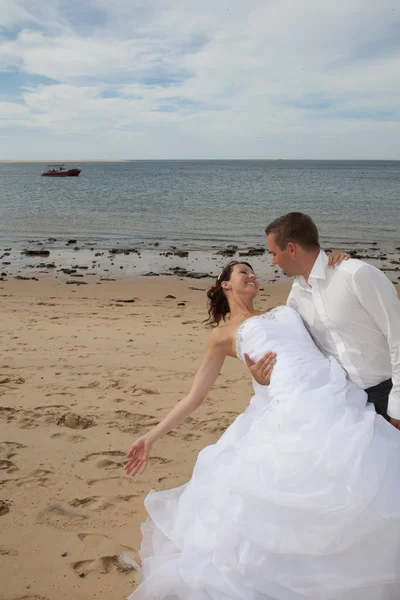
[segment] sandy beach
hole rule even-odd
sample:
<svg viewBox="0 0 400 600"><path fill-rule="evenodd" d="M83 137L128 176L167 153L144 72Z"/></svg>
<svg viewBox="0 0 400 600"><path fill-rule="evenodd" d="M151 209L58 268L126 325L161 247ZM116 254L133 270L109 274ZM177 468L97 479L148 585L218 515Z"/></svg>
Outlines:
<svg viewBox="0 0 400 600"><path fill-rule="evenodd" d="M2 600L42 600L110 598L125 599L136 586L136 571L122 572L117 558L125 552L136 558L141 541L140 524L145 517L143 499L150 489L160 490L181 485L190 477L199 450L215 440L247 405L251 396L251 385L245 367L235 359L228 360L207 402L187 423L158 443L149 470L135 481L126 477L122 469L126 453L135 437L153 425L187 392L205 346L208 333L201 321L205 318L205 292L210 282L165 277L128 279L68 287L53 279L37 281L3 281L0 285L2 348L0 363L0 461L1 475L0 498L0 575ZM263 309L285 302L289 287L282 284L264 284L256 308Z"/></svg>

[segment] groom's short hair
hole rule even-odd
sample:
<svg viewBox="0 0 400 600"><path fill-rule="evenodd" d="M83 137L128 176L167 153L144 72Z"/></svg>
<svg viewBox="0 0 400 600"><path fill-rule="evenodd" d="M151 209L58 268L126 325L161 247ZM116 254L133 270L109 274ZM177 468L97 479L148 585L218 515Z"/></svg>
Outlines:
<svg viewBox="0 0 400 600"><path fill-rule="evenodd" d="M299 212L291 212L276 219L266 227L265 232L267 236L273 232L275 235L275 241L281 250L285 250L289 242L294 242L306 248L312 248L319 247L319 236L317 227L309 215Z"/></svg>

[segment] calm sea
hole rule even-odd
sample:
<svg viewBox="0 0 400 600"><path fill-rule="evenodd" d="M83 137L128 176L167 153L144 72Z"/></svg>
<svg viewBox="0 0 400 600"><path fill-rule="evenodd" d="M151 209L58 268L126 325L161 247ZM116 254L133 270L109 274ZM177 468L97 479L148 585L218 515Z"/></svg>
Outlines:
<svg viewBox="0 0 400 600"><path fill-rule="evenodd" d="M195 249L228 244L264 244L264 227L271 220L287 211L298 210L312 215L319 227L324 242L342 244L377 241L381 247L399 245L400 162L360 161L133 161L117 163L70 163L83 169L79 178L41 178L40 173L44 165L30 163L0 164L0 236L3 243L55 237L63 244L70 237L102 243L106 246L117 242L147 246L159 240L161 248L174 244Z"/></svg>

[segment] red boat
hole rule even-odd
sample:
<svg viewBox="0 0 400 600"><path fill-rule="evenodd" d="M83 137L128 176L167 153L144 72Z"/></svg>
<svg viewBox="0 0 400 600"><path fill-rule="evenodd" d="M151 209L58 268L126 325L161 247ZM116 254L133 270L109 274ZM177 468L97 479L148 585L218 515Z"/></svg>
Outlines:
<svg viewBox="0 0 400 600"><path fill-rule="evenodd" d="M64 164L55 164L51 165L48 165L48 171L42 171L41 175L43 176L56 177L60 177L79 176L81 170L76 168L72 169L66 169Z"/></svg>

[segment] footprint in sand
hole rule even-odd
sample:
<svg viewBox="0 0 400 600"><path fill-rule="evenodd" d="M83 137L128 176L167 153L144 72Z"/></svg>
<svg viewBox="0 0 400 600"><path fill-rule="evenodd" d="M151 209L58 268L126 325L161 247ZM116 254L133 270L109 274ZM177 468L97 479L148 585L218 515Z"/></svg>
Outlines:
<svg viewBox="0 0 400 600"><path fill-rule="evenodd" d="M49 411L55 414L57 413L59 409L63 409L66 410L68 406L61 404L54 404L50 405L40 405L36 407L34 407L34 410L39 411L45 411L49 412Z"/></svg>
<svg viewBox="0 0 400 600"><path fill-rule="evenodd" d="M122 403L120 402L124 402L127 400L123 398L115 398L111 400L117 404Z"/></svg>
<svg viewBox="0 0 400 600"><path fill-rule="evenodd" d="M17 466L11 461L6 459L0 459L0 470L4 470L5 472L9 474L19 470Z"/></svg>
<svg viewBox="0 0 400 600"><path fill-rule="evenodd" d="M57 504L58 505L51 505L47 506L37 514L37 522L43 524L50 525L59 529L66 530L75 530L77 526L82 524L82 520L86 520L90 517L87 514L69 509Z"/></svg>
<svg viewBox="0 0 400 600"><path fill-rule="evenodd" d="M18 556L19 553L15 550L14 549L6 548L2 546L0 546L0 556Z"/></svg>
<svg viewBox="0 0 400 600"><path fill-rule="evenodd" d="M91 382L83 385L77 386L77 389L87 389L96 388L101 384L97 381L93 381Z"/></svg>
<svg viewBox="0 0 400 600"><path fill-rule="evenodd" d="M8 423L13 421L16 417L16 413L18 412L15 408L11 407L3 406L4 407L0 407L0 419L7 422Z"/></svg>
<svg viewBox="0 0 400 600"><path fill-rule="evenodd" d="M170 460L172 459L168 459L163 457L153 456L154 457L150 457L150 464L157 465L164 465L169 464L174 461Z"/></svg>
<svg viewBox="0 0 400 600"><path fill-rule="evenodd" d="M119 560L119 555L112 555L110 556L103 556L93 559L78 561L71 565L74 571L78 573L80 577L84 576L91 572L95 572L101 574L107 574L111 573L124 572L123 564Z"/></svg>
<svg viewBox="0 0 400 600"><path fill-rule="evenodd" d="M131 394L134 396L149 395L157 395L159 394L158 390L143 387L138 385L134 385L132 388Z"/></svg>
<svg viewBox="0 0 400 600"><path fill-rule="evenodd" d="M58 415L60 407L67 409L67 407L63 405L52 405L46 406L40 406L33 409L23 410L22 409L18 410L11 407L4 407L0 408L0 418L6 419L6 422L11 422L16 420L17 425L22 429L36 428L42 424L55 423Z"/></svg>
<svg viewBox="0 0 400 600"><path fill-rule="evenodd" d="M115 379L110 379L106 385L105 386L106 390L107 389L111 388L120 389L125 387L124 382L121 382L121 380Z"/></svg>
<svg viewBox="0 0 400 600"><path fill-rule="evenodd" d="M197 440L201 438L202 436L198 434L192 433L182 432L178 430L176 431L172 431L168 433L168 436L175 437L179 438L185 441L189 441L189 442Z"/></svg>
<svg viewBox="0 0 400 600"><path fill-rule="evenodd" d="M69 392L65 392L62 391L58 392L54 392L46 393L45 396L46 397L54 396L59 395L64 396L68 396L72 397L76 395L74 394Z"/></svg>
<svg viewBox="0 0 400 600"><path fill-rule="evenodd" d="M130 494L132 495L118 496L91 496L83 498L75 498L68 502L69 505L75 508L78 507L83 507L96 512L111 509L115 510L116 505L126 503L134 498L138 498L140 496L136 494Z"/></svg>
<svg viewBox="0 0 400 600"><path fill-rule="evenodd" d="M64 405L52 405L48 406L42 406L32 410L24 411L18 419L19 426L22 428L31 428L36 427L42 424L55 424L60 411L59 407ZM68 408L64 406L64 409Z"/></svg>
<svg viewBox="0 0 400 600"><path fill-rule="evenodd" d="M80 462L86 462L92 458L99 457L103 457L95 463L95 466L100 469L119 469L123 467L126 462L126 452L115 450L108 451L98 452L91 453L87 455L80 459ZM120 457L125 459L123 460L113 460L108 457Z"/></svg>
<svg viewBox="0 0 400 600"><path fill-rule="evenodd" d="M211 414L208 418L198 422L196 426L197 429L211 434L220 434L226 430L238 416L238 413L234 412L225 412L223 413L215 413Z"/></svg>
<svg viewBox="0 0 400 600"><path fill-rule="evenodd" d="M116 543L109 537L99 534L78 533L78 537L87 550L91 550L93 554L93 558L72 562L71 568L81 576L87 575L91 572L103 574L116 573L123 573L131 570L120 558L123 554L127 552L131 554L136 552L132 548Z"/></svg>
<svg viewBox="0 0 400 600"><path fill-rule="evenodd" d="M110 450L108 451L103 451L90 453L86 455L82 458L81 457L80 462L85 462L94 457L101 456L123 457L127 456L126 455L126 452L118 450Z"/></svg>
<svg viewBox="0 0 400 600"><path fill-rule="evenodd" d="M124 410L115 410L116 420L106 423L112 427L117 427L121 432L135 434L139 433L144 430L157 424L158 420L154 416L145 414L134 413Z"/></svg>
<svg viewBox="0 0 400 600"><path fill-rule="evenodd" d="M1 456L6 459L10 460L12 458L17 455L17 451L21 449L26 448L26 446L17 442L3 441L4 442L0 442L0 456Z"/></svg>
<svg viewBox="0 0 400 600"><path fill-rule="evenodd" d="M67 440L65 441L77 443L80 442L87 440L87 438L83 436L77 434L73 434L63 433L59 432L61 433L55 433L50 436L51 438L58 439Z"/></svg>
<svg viewBox="0 0 400 600"><path fill-rule="evenodd" d="M26 486L27 487L33 487L37 486L46 487L51 483L50 476L53 475L53 472L47 470L41 469L36 469L26 476L17 478L13 478L7 479L0 481L0 485L14 485L18 487Z"/></svg>
<svg viewBox="0 0 400 600"><path fill-rule="evenodd" d="M96 468L108 470L113 470L123 468L124 465L126 461L121 461L117 462L109 459L102 459L98 461L95 463Z"/></svg>
<svg viewBox="0 0 400 600"><path fill-rule="evenodd" d="M11 375L1 375L0 373L0 385L4 385L16 383L17 384L21 384L25 383L25 379L23 377ZM17 339L19 338L15 338L13 339Z"/></svg>
<svg viewBox="0 0 400 600"><path fill-rule="evenodd" d="M119 480L121 483L126 482L130 484L130 483L127 477L123 475L119 476L110 476L102 478L89 479L87 482L87 485L90 486L94 485L98 483L105 483L109 488L108 482L110 482L110 480Z"/></svg>

